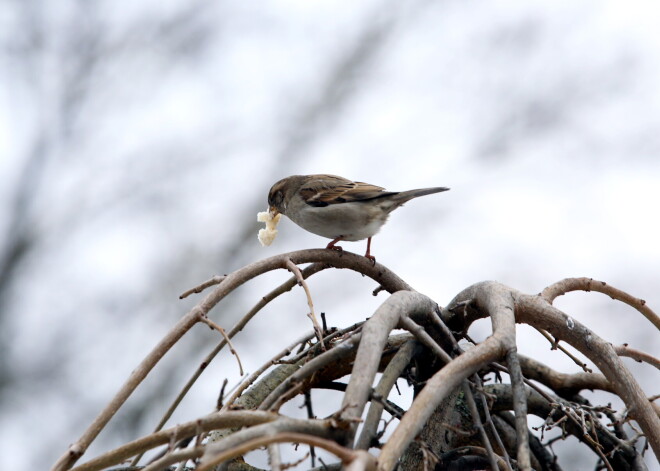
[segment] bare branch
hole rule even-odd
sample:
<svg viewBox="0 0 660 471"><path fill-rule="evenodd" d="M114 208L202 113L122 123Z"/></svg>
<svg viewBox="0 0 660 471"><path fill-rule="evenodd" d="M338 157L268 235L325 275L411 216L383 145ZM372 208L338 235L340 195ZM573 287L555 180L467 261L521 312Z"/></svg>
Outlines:
<svg viewBox="0 0 660 471"><path fill-rule="evenodd" d="M201 322L207 324L210 328L215 330L219 332L222 336L229 347L230 351L236 358L238 363L239 371L239 375L242 376L244 375L242 364L239 356L235 348L227 334L225 330L207 317L203 316L205 317L201 317Z"/></svg>
<svg viewBox="0 0 660 471"><path fill-rule="evenodd" d="M405 343L396 354L383 373L374 393L380 397L387 398L391 389L416 352L419 348L419 344L412 340ZM361 449L368 450L371 445L372 441L376 436L377 427L381 417L384 407L384 403L372 401L363 426L361 434L356 443L356 448Z"/></svg>
<svg viewBox="0 0 660 471"><path fill-rule="evenodd" d="M114 450L108 452L72 469L72 471L96 471L118 464L135 455L165 444L187 438L201 431L207 431L224 428L230 428L260 424L278 419L278 415L269 412L257 411L229 411L227 412L217 412L197 420L178 425L174 427L154 433L128 443Z"/></svg>
<svg viewBox="0 0 660 471"><path fill-rule="evenodd" d="M81 457L92 442L126 400L171 347L220 301L236 288L251 279L269 271L280 269L288 258L294 263L304 263L319 262L333 265L339 268L350 268L370 277L389 290L409 289L409 286L393 273L378 263L372 264L371 260L348 252L338 253L332 250L320 249L311 249L283 254L250 264L230 274L209 294L196 306L178 321L175 325L134 370L119 391L78 440L60 458L53 467L52 471L63 471L69 468Z"/></svg>
<svg viewBox="0 0 660 471"><path fill-rule="evenodd" d="M531 463L529 453L528 428L527 425L527 402L521 369L517 354L517 348L514 346L507 351L507 363L511 380L514 398L514 407L516 422L517 448L517 459L519 467L524 470L531 470Z"/></svg>
<svg viewBox="0 0 660 471"><path fill-rule="evenodd" d="M308 314L312 322L322 349L326 349L323 343L323 330L320 325L314 311L312 296L308 286L299 268L289 259L285 259L285 267L294 274L299 285L302 286L306 295L308 305L310 309L310 313Z"/></svg>
<svg viewBox="0 0 660 471"><path fill-rule="evenodd" d="M636 309L645 316L648 320L654 324L657 329L660 329L660 317L649 308L644 300L633 296L623 291L613 287L604 282L595 280L591 278L581 277L583 278L567 278L545 288L539 295L552 304L555 298L572 291L596 291L608 295L613 299L618 300Z"/></svg>
<svg viewBox="0 0 660 471"><path fill-rule="evenodd" d="M183 299L187 298L190 294L196 294L200 293L206 289L206 288L220 284L226 277L226 275L216 275L210 279L186 291L179 296L179 299Z"/></svg>

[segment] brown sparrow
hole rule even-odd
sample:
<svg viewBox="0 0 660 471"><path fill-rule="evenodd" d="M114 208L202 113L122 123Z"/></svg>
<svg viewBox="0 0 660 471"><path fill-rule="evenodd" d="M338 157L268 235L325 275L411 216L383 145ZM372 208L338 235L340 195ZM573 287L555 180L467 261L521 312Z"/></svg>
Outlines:
<svg viewBox="0 0 660 471"><path fill-rule="evenodd" d="M371 239L386 222L390 213L413 198L449 190L445 187L437 187L398 192L386 191L381 187L361 182L355 182L335 175L320 174L316 175L295 175L282 179L273 185L268 196L269 213L274 217L282 213L305 230L332 240L326 248L343 250L335 244L343 240L349 241L368 240L365 257L375 261L375 257L370 254Z"/></svg>

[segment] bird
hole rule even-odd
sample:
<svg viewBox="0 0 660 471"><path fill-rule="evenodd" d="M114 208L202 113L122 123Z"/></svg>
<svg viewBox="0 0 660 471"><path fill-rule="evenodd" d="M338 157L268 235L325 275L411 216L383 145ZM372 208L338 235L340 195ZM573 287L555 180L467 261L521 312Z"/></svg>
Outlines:
<svg viewBox="0 0 660 471"><path fill-rule="evenodd" d="M271 187L268 196L269 213L273 216L283 214L300 227L314 234L331 239L326 249L344 250L337 243L341 241L357 241L367 239L367 249L364 256L375 263L375 258L371 253L371 239L387 221L390 213L411 199L431 194L448 191L448 187L432 187L399 192L386 190L382 187L329 174L316 174L312 175L293 175L280 180Z"/></svg>

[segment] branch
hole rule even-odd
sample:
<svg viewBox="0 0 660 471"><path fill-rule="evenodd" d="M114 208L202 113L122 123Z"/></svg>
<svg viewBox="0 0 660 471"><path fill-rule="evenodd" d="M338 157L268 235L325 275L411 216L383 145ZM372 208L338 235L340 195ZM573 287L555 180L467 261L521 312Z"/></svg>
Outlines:
<svg viewBox="0 0 660 471"><path fill-rule="evenodd" d="M436 304L427 297L419 293L410 291L399 291L390 296L376 311L372 317L363 325L362 332L363 339L360 343L346 392L343 399L340 418L353 424L346 440L352 442L357 427L356 423L360 418L370 395L373 382L378 369L380 359L387 341L389 334L398 324L401 318L405 315L413 316L417 313L427 314L434 311Z"/></svg>
<svg viewBox="0 0 660 471"><path fill-rule="evenodd" d="M605 341L574 319L567 323L568 316L552 306L539 296L532 296L516 293L516 314L520 321L548 330L555 337L567 342L587 357L598 367L608 380L618 395L625 403L629 410L632 417L639 423L654 451L656 457L660 457L660 420L647 399L643 391L633 376L621 361L611 344Z"/></svg>
<svg viewBox="0 0 660 471"><path fill-rule="evenodd" d="M208 471L215 466L230 459L243 455L250 451L270 444L288 442L303 443L323 448L339 457L347 465L346 470L375 470L375 466L376 458L366 452L359 450L353 450L340 446L336 442L322 438L301 433L287 432L273 435L260 437L249 440L233 448L231 448L210 458L205 455L200 465L195 469L198 471Z"/></svg>
<svg viewBox="0 0 660 471"><path fill-rule="evenodd" d="M258 425L238 431L217 441L206 444L201 464L204 466L208 463L217 463L216 459L228 451L233 450L245 443L253 439L270 436L285 432L294 432L304 434L307 436L314 436L338 441L342 432L341 428L337 428L337 421L334 419L317 420L307 419L295 419L286 417L282 417L275 421Z"/></svg>
<svg viewBox="0 0 660 471"><path fill-rule="evenodd" d="M635 349L631 348L626 344L619 346L614 346L614 350L616 351L617 355L622 356L629 357L639 362L645 362L653 366L658 369L660 369L660 360L649 354Z"/></svg>
<svg viewBox="0 0 660 471"><path fill-rule="evenodd" d="M224 339L213 349L201 363L181 390L157 425L154 431L160 430L172 415L184 397L206 368L217 355L225 346L227 343ZM297 281L295 275L270 292L265 296L244 316L235 325L227 334L230 339L244 328L247 323L262 309L271 301L280 295L290 290L296 285ZM313 263L305 268L301 273L304 279L328 267L328 265L317 263ZM225 276L219 277L214 277L207 282L201 285L202 289L209 283L208 286L212 286L224 280ZM140 457L138 456L131 464L135 466ZM188 292L196 292L194 288Z"/></svg>
<svg viewBox="0 0 660 471"><path fill-rule="evenodd" d="M404 451L419 432L437 407L462 381L490 363L504 357L508 350L515 347L515 320L513 316L513 300L508 290L494 286L484 289L479 285L474 285L458 295L462 300L469 299L476 306L483 307L482 312L490 314L493 326L493 334L483 342L466 351L446 365L429 379L382 449L379 461L379 471L391 471Z"/></svg>
<svg viewBox="0 0 660 471"><path fill-rule="evenodd" d="M409 363L413 357L419 350L420 344L413 340L410 340L401 346L395 356L389 363L382 375L380 381L375 389L374 394L386 399L389 395L390 391L403 371L407 368ZM384 409L384 402L372 401L363 426L361 434L355 446L358 449L368 450L373 440L376 436L377 428Z"/></svg>
<svg viewBox="0 0 660 471"><path fill-rule="evenodd" d="M235 289L250 280L267 272L283 268L288 258L295 264L319 262L339 268L349 268L370 277L390 292L410 288L405 282L384 266L358 255L346 251L339 253L333 250L321 249L312 249L277 255L248 265L230 274L209 294L197 305L179 320L175 325L132 372L128 379L113 398L76 442L72 444L53 466L52 471L63 471L69 469L85 452L91 443L152 369L177 341L197 323L201 321L201 317L206 316L214 306Z"/></svg>
<svg viewBox="0 0 660 471"><path fill-rule="evenodd" d="M541 292L540 296L552 305L555 298L569 292L579 290L588 292L593 291L599 292L608 295L613 299L618 300L636 309L641 313L660 330L660 317L651 310L646 304L645 300L633 296L623 291L613 287L604 282L595 280L591 278L582 277L580 278L566 278L547 287Z"/></svg>
<svg viewBox="0 0 660 471"><path fill-rule="evenodd" d="M449 325L454 325L458 322L467 321L471 322L490 313L482 306L477 298L481 294L491 291L504 291L514 301L516 321L526 323L533 327L547 330L556 338L567 342L587 357L598 367L614 388L615 392L626 404L631 416L639 423L654 451L656 457L660 457L660 420L637 382L617 355L612 346L580 323L549 304L543 297L526 295L499 283L490 281L476 284L461 292L450 304L446 312L447 316L445 322ZM456 306L465 306L464 309L454 311Z"/></svg>
<svg viewBox="0 0 660 471"><path fill-rule="evenodd" d="M155 447L188 438L202 432L224 428L231 428L256 425L276 420L279 416L273 413L258 411L228 411L230 412L214 413L200 419L181 424L171 428L160 431L130 442L72 469L72 471L95 471L119 464L125 460L139 453L143 453Z"/></svg>
<svg viewBox="0 0 660 471"><path fill-rule="evenodd" d="M519 467L524 470L531 470L531 464L529 452L529 446L527 420L527 402L521 369L517 354L517 348L514 346L507 351L507 364L509 371L513 393L514 402L513 403L515 415L515 424L517 439L517 458Z"/></svg>
<svg viewBox="0 0 660 471"><path fill-rule="evenodd" d="M320 325L314 311L313 301L309 287L304 278L298 266L289 259L286 259L284 267L293 273L299 285L303 287L307 300L310 311L308 315L312 321L314 329L317 335L317 337L322 349L326 349L323 343L323 330Z"/></svg>
<svg viewBox="0 0 660 471"><path fill-rule="evenodd" d="M519 355L522 370L526 379L530 380L534 380L548 387L554 391L560 396L569 399L573 395L577 394L584 389L595 390L596 389L614 393L614 389L607 379L603 375L595 373L586 373L582 372L571 374L562 373L555 370L538 361L523 355Z"/></svg>

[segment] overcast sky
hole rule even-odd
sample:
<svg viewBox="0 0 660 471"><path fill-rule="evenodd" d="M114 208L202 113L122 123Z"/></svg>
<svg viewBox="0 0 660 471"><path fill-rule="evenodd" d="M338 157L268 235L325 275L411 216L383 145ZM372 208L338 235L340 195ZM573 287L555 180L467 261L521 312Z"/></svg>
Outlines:
<svg viewBox="0 0 660 471"><path fill-rule="evenodd" d="M268 249L258 245L256 212L265 209L268 189L276 180L294 173L331 173L397 190L447 185L451 191L412 201L393 215L371 246L378 261L442 305L470 284L490 278L532 294L565 277L588 275L645 299L653 310L660 311L660 228L657 216L660 197L660 8L653 1L402 1L132 2L14 1L0 3L0 202L0 354L0 453L9 469L45 469L74 441L151 347L196 300L178 301L178 294L201 281L279 252L325 246L327 241L283 220L277 240ZM206 328L191 332L94 446L91 455L151 429L174 394L217 339ZM625 342L659 356L658 334L637 312L596 293L569 295L557 305L616 345ZM269 308L235 341L250 372L308 329L304 293L295 290ZM343 327L370 315L385 297L372 298L373 282L340 270L309 281L317 310L327 312L332 324ZM225 327L288 275L272 274L251 284L214 312L214 319ZM222 377L238 380L233 362L201 381L177 418L182 420L212 411ZM529 330L520 329L520 350L566 372L577 368ZM658 394L658 373L647 366L630 364L648 394ZM482 340L490 331L487 321L474 326L474 336ZM344 249L364 254L366 242L344 243Z"/></svg>

